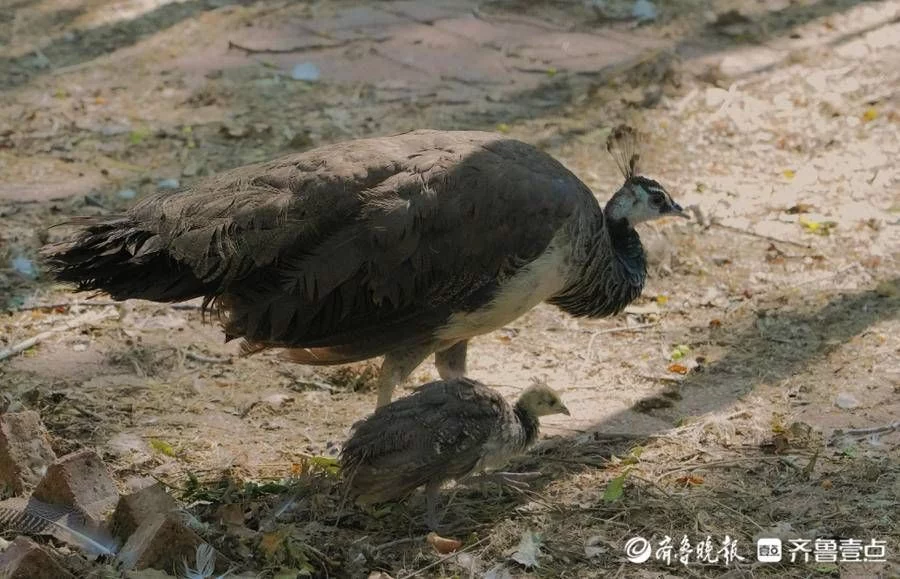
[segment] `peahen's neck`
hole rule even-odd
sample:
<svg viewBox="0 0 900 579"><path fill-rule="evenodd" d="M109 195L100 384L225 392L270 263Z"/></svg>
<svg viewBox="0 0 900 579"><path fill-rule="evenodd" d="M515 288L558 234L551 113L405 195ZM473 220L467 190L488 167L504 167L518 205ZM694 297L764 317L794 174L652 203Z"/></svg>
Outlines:
<svg viewBox="0 0 900 579"><path fill-rule="evenodd" d="M573 231L573 243L583 248L582 257L576 260L576 275L562 291L548 301L574 316L585 317L606 317L618 313L641 294L646 276L646 263L645 254L638 234L626 219L607 219L605 215L599 215L590 223L582 224L578 231Z"/></svg>

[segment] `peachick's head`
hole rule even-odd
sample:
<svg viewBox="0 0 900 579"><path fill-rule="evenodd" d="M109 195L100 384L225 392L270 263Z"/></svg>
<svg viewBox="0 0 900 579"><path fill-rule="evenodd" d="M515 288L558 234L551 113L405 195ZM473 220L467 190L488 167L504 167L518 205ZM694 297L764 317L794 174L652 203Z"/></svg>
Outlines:
<svg viewBox="0 0 900 579"><path fill-rule="evenodd" d="M632 227L640 223L663 217L674 216L689 218L679 204L675 202L663 186L656 181L637 174L637 165L640 158L637 132L632 128L621 124L611 132L607 141L607 148L627 180L608 202L604 210L606 217L613 222L625 221Z"/></svg>
<svg viewBox="0 0 900 579"><path fill-rule="evenodd" d="M539 417L556 414L561 414L570 415L568 408L564 405L558 393L543 382L536 382L527 388L520 396L516 405L535 417Z"/></svg>

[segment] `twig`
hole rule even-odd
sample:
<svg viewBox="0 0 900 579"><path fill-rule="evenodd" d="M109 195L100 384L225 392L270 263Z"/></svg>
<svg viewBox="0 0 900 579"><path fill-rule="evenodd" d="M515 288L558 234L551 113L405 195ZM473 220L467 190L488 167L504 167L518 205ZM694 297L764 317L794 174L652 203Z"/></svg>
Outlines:
<svg viewBox="0 0 900 579"><path fill-rule="evenodd" d="M890 433L895 431L900 430L900 421L896 421L896 422L886 425L867 428L853 429L846 430L840 429L835 430L832 436L832 440L843 436L860 437L864 437L876 434Z"/></svg>
<svg viewBox="0 0 900 579"><path fill-rule="evenodd" d="M9 311L16 312L20 312L50 309L78 307L102 307L117 306L124 303L120 301L102 300L76 301L61 302L46 304L38 304L27 306L23 306ZM201 310L203 305L185 302L181 303L164 304L169 308L177 310Z"/></svg>
<svg viewBox="0 0 900 579"><path fill-rule="evenodd" d="M324 43L314 44L284 48L254 48L242 45L230 40L228 42L228 49L234 49L241 50L249 54L283 54L342 47L350 44L354 41L348 40L331 43Z"/></svg>
<svg viewBox="0 0 900 579"><path fill-rule="evenodd" d="M91 418L99 422L104 421L104 418L94 412L82 407L74 402L69 401L69 405L77 412L89 418Z"/></svg>
<svg viewBox="0 0 900 579"><path fill-rule="evenodd" d="M732 226L727 225L717 222L711 222L709 226L714 226L723 229L776 243L791 245L805 249L813 249L810 245L788 240L781 239Z"/></svg>
<svg viewBox="0 0 900 579"><path fill-rule="evenodd" d="M624 332L639 331L658 325L657 323L647 323L633 326L618 327L594 331L587 346L586 356L589 360L592 355L594 341L599 335Z"/></svg>
<svg viewBox="0 0 900 579"><path fill-rule="evenodd" d="M472 550L477 546L487 541L491 536L486 536L471 544L459 550L449 554L409 574L400 577L400 579L409 579L420 575L426 571L456 556L461 553Z"/></svg>
<svg viewBox="0 0 900 579"><path fill-rule="evenodd" d="M408 543L418 542L423 540L427 538L427 535L418 535L420 536L410 537L404 538L391 541L375 546L374 549L376 551Z"/></svg>
<svg viewBox="0 0 900 579"><path fill-rule="evenodd" d="M86 314L24 340L6 349L0 351L0 362L24 351L51 337L57 333L77 328L84 325L93 324L103 320L118 316L117 312L116 314L90 315Z"/></svg>
<svg viewBox="0 0 900 579"><path fill-rule="evenodd" d="M650 323L640 324L632 326L625 326L594 331L593 334L594 336L603 334L618 333L623 332L640 331L652 327L656 326L659 324L654 322L655 323Z"/></svg>
<svg viewBox="0 0 900 579"><path fill-rule="evenodd" d="M200 362L214 364L228 364L232 363L232 359L229 357L221 357L209 356L194 352L190 350L184 352L185 358Z"/></svg>
<svg viewBox="0 0 900 579"><path fill-rule="evenodd" d="M639 374L638 376L647 380L678 384L684 382L684 378L679 378L664 376L656 376L644 374Z"/></svg>

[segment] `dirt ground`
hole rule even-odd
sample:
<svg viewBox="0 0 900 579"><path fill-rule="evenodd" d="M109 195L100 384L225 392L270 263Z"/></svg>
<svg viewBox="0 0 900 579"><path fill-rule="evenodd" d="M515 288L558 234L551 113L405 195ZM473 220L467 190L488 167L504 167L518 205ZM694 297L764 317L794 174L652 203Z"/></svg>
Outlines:
<svg viewBox="0 0 900 579"><path fill-rule="evenodd" d="M377 570L395 577L897 577L900 568L900 166L900 1L657 1L655 18L637 26L630 1L365 2L4 0L0 18L0 309L0 350L52 329L41 343L0 362L0 387L7 404L40 410L58 454L88 446L102 453L124 490L160 478L201 522L203 535L246 576L364 577ZM373 512L340 506L340 493L322 456L334 457L351 424L373 409L376 362L318 370L284 363L271 351L242 359L214 325L204 324L196 305L116 304L69 293L41 274L37 248L67 231L46 228L71 216L116 211L160 187L174 187L222 169L334 141L420 128L496 130L545 148L606 199L622 181L602 148L609 127L624 121L648 134L642 172L662 182L695 217L691 222L659 222L640 229L652 264L644 296L619 317L598 321L575 320L546 305L470 345L469 374L512 398L535 377L560 390L573 415L546 419L543 442L512 468L541 470L543 477L524 493L461 490L445 514L446 534L463 540L463 553L444 558L425 541L421 498ZM757 562L757 538L819 539L822 551L809 561ZM887 563L829 561L826 540L887 541ZM727 534L744 560L681 564L676 557L682 539L721 546ZM655 554L641 565L626 560L623 546L632 537L648 538ZM111 565L89 564L71 552L67 559L87 576L118 576ZM676 556L670 564L654 556L665 536L674 540ZM537 534L536 567L521 564L529 549L516 546ZM411 386L437 377L430 360L415 373Z"/></svg>

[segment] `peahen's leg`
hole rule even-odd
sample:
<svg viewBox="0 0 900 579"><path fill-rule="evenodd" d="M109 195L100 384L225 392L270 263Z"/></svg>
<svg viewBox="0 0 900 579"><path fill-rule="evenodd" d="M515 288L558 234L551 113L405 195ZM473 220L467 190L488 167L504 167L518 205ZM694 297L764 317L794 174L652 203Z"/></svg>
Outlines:
<svg viewBox="0 0 900 579"><path fill-rule="evenodd" d="M466 375L466 360L468 340L463 340L444 350L436 352L435 357L435 364L441 378L445 380L462 377Z"/></svg>
<svg viewBox="0 0 900 579"><path fill-rule="evenodd" d="M437 531L439 526L440 520L438 516L437 509L440 493L440 483L430 482L425 486L426 514L426 525L433 531Z"/></svg>
<svg viewBox="0 0 900 579"><path fill-rule="evenodd" d="M376 408L390 404L394 388L407 379L410 375L433 351L433 345L423 345L392 351L385 355L378 380L378 391Z"/></svg>

